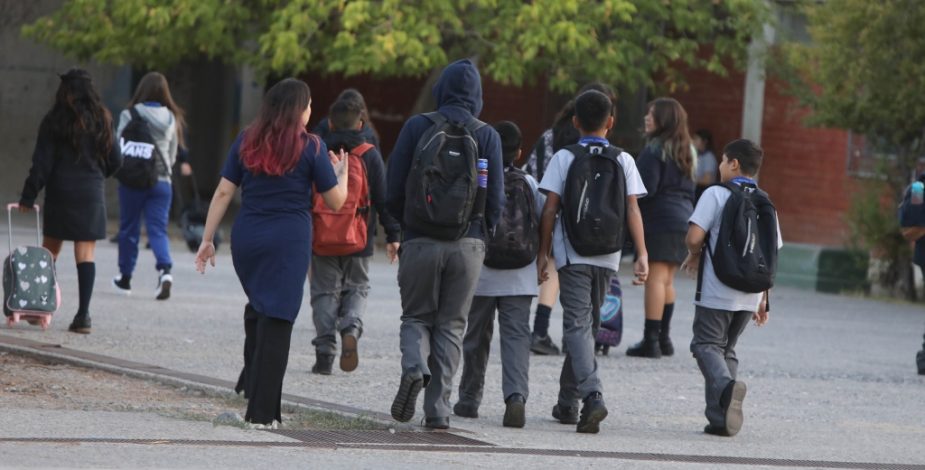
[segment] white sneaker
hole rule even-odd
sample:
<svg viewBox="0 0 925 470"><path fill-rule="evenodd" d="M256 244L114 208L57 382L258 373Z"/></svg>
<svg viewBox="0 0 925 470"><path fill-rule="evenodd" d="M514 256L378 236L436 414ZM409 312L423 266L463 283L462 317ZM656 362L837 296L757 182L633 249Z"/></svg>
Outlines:
<svg viewBox="0 0 925 470"><path fill-rule="evenodd" d="M122 274L115 276L112 280L112 284L116 291L125 295L131 295L131 289L130 282L123 279Z"/></svg>
<svg viewBox="0 0 925 470"><path fill-rule="evenodd" d="M171 274L161 272L158 279L157 291L156 300L167 300L170 296L170 290L172 285L173 279Z"/></svg>

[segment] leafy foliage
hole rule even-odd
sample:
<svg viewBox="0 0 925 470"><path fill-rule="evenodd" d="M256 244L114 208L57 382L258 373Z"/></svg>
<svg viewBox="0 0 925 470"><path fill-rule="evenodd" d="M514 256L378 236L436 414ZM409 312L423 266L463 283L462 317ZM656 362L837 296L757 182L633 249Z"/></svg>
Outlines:
<svg viewBox="0 0 925 470"><path fill-rule="evenodd" d="M587 79L603 79L615 85L654 86L653 76L665 76L671 86L684 83L677 67L681 65L725 73L728 64L743 63L749 38L758 31L767 13L764 2L755 0L601 0L593 2L578 0L427 0L67 0L59 10L23 28L23 34L78 58L161 69L203 56L252 65L262 73L293 74L309 71L350 75L421 76L459 57L478 57L485 74L502 83L521 84L547 74L553 89L570 92ZM702 44L712 44L712 54L700 54Z"/></svg>

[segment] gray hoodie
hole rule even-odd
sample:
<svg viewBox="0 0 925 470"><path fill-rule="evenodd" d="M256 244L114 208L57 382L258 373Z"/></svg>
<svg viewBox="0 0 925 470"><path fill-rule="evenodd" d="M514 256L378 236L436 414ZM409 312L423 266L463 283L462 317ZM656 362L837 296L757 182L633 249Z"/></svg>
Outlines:
<svg viewBox="0 0 925 470"><path fill-rule="evenodd" d="M157 161L159 180L170 183L171 170L177 159L178 141L175 116L167 107L160 105L152 105L139 103L134 106L141 117L147 121L156 145L162 158ZM131 118L131 112L127 109L121 112L116 136L120 136Z"/></svg>

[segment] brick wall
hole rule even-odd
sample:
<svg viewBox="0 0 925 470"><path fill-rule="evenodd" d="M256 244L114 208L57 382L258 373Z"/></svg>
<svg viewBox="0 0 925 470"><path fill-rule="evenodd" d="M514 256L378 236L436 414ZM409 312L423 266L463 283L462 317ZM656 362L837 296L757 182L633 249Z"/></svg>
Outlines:
<svg viewBox="0 0 925 470"><path fill-rule="evenodd" d="M769 192L779 212L783 236L786 241L826 245L844 245L848 231L843 217L849 205L853 181L846 173L847 132L841 130L805 128L800 121L807 111L798 108L793 99L784 94L778 82L770 80L766 84L762 133L762 145L766 154L760 178L760 185ZM724 144L740 136L744 98L744 73L734 73L722 77L703 71L693 71L686 74L690 89L671 95L680 101L688 112L691 131L706 127L713 133L715 152L719 158Z"/></svg>

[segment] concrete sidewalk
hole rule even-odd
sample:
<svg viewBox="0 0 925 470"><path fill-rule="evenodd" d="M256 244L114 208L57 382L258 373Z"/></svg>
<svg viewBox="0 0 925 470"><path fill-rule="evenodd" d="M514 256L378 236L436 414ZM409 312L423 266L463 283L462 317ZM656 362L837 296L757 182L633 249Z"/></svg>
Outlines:
<svg viewBox="0 0 925 470"><path fill-rule="evenodd" d="M625 286L625 343L599 362L610 414L598 435L578 435L572 426L558 425L549 415L556 398L561 357L531 357L531 395L525 430L501 428L502 407L499 352L496 336L487 374L485 398L477 421L453 417L450 424L471 432L468 436L506 448L523 448L807 460L822 466L823 461L925 464L925 377L915 375L914 354L920 346L925 322L924 306L821 294L784 288L773 291L771 321L765 328L749 327L739 344L740 376L749 386L743 431L733 439L703 436L703 382L693 358L685 350L691 336L693 280L679 279L673 334L678 354L660 361L624 357L625 346L641 338L643 288ZM130 298L114 293L108 282L117 272L115 245L102 241L97 248L97 285L92 303L93 333L85 337L65 332L76 307L76 277L70 243L57 263L64 301L49 331L23 325L0 333L233 382L241 368L243 294L233 271L227 244L220 249L216 268L201 276L193 270L193 256L179 241L173 244L175 286L171 300L154 301L155 273L152 253L142 250ZM296 323L284 392L387 414L400 375L398 341L400 306L395 267L378 255L371 266L371 289L358 371L322 377L309 373L314 360L311 312L307 295ZM605 460L526 455L434 453L395 453L360 450L346 452L311 450L312 465L388 467L438 462L442 465L500 467L520 464L597 466ZM22 416L5 409L0 417L1 437L40 437L43 432L53 436L57 420L38 414ZM188 447L159 456L156 448L142 447L144 456L126 466L200 467L209 465L211 454ZM1 461L27 465L71 465L63 456L68 446L43 444L41 460L17 445L0 442ZM269 449L273 462L307 462L303 449ZM621 461L636 468L700 467L697 463ZM82 444L80 448L101 456L95 465L124 466L104 458L107 444ZM561 313L553 313L552 335L558 343L561 336ZM67 425L73 437L83 427ZM24 420L33 426L12 426ZM241 460L239 467L258 461ZM105 435L105 426L93 428ZM5 230L0 245L6 247Z"/></svg>

